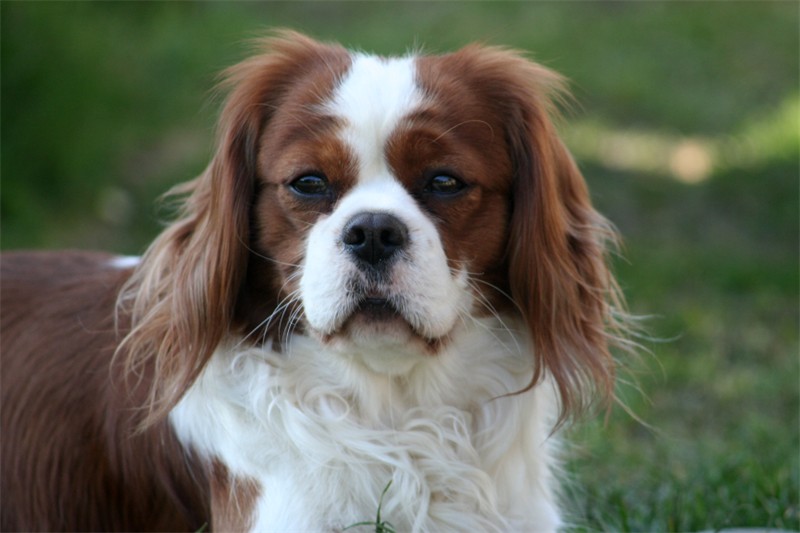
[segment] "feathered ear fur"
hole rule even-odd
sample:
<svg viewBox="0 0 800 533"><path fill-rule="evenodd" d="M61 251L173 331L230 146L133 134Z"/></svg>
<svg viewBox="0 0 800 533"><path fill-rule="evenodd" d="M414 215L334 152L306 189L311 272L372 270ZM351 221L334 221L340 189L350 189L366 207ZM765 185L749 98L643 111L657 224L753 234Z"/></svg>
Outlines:
<svg viewBox="0 0 800 533"><path fill-rule="evenodd" d="M612 226L592 207L585 181L573 159L559 138L548 115L552 112L550 100L562 86L561 78L544 69L527 62L510 71L515 73L516 83L511 85L519 103L508 129L516 171L511 229L509 279L513 298L521 310L532 336L537 364L532 383L536 382L547 372L553 377L561 399L561 422L573 414L582 412L596 400L607 401L614 396L615 363L609 347L618 344L624 345L620 310L623 305L621 293L607 265L607 245L617 243L617 236Z"/></svg>
<svg viewBox="0 0 800 533"><path fill-rule="evenodd" d="M461 52L472 56L484 76L481 86L490 92L505 121L507 141L514 169L511 227L508 248L508 272L511 295L528 329L534 346L535 369L530 388L547 376L552 376L561 398L561 422L583 411L598 399L609 400L614 396L615 364L609 348L614 345L626 346L622 318L623 298L607 265L607 245L616 244L617 236L612 226L592 207L585 182L575 163L558 136L551 117L556 114L555 103L565 94L563 79L557 74L511 51L494 48L470 47Z"/></svg>
<svg viewBox="0 0 800 533"><path fill-rule="evenodd" d="M196 378L219 344L233 328L237 296L247 273L251 210L254 196L259 137L273 112L292 85L302 76L304 67L315 61L325 61L330 48L293 32L281 32L278 36L257 42L261 53L227 70L222 86L230 92L219 121L217 150L207 170L195 180L177 187L168 194L184 197L181 215L152 244L119 297L119 315L130 319L130 329L118 351L124 358L126 374L148 383L145 424L155 422L167 414Z"/></svg>

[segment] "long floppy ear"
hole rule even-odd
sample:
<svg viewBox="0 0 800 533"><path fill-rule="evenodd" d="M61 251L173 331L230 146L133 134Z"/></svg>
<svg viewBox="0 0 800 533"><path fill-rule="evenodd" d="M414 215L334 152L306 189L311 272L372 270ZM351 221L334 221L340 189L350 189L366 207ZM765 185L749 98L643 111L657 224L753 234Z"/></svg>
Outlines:
<svg viewBox="0 0 800 533"><path fill-rule="evenodd" d="M255 187L258 140L273 111L310 62L323 60L328 47L296 33L280 32L277 37L259 41L261 53L229 69L222 84L230 92L220 117L216 154L206 171L193 181L177 187L169 193L184 198L180 216L152 244L120 296L118 310L121 318L130 320L130 329L117 353L124 357L126 375L139 379L133 386L145 389L146 424L155 422L167 414L194 381L217 347L232 330L237 296L246 275L250 234L250 215Z"/></svg>
<svg viewBox="0 0 800 533"><path fill-rule="evenodd" d="M535 369L530 387L551 375L561 398L560 423L586 409L597 400L610 400L614 395L615 363L610 351L612 345L626 346L621 310L624 304L616 283L607 266L607 245L616 243L616 234L612 226L592 207L585 182L574 161L559 138L551 118L555 113L555 102L564 94L562 77L510 51L490 48L481 52L484 68L492 75L496 102L502 102L508 143L514 168L513 205L508 253L511 296L520 310L534 345Z"/></svg>

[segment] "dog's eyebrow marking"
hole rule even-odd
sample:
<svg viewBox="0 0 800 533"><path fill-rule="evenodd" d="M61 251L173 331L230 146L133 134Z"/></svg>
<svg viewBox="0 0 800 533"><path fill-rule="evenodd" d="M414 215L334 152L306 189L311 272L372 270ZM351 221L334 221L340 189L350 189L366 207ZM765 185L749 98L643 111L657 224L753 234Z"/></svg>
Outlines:
<svg viewBox="0 0 800 533"><path fill-rule="evenodd" d="M344 119L342 131L343 140L348 144L359 161L359 181L390 176L384 153L386 142L402 121L420 106L423 96L416 82L415 58L411 56L387 59L358 53L354 58L350 69L340 82L326 108L329 112Z"/></svg>

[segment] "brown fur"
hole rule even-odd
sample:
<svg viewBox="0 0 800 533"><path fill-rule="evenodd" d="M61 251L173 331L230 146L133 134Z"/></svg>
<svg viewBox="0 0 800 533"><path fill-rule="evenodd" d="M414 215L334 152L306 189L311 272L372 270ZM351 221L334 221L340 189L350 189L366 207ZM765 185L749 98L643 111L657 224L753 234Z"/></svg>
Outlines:
<svg viewBox="0 0 800 533"><path fill-rule="evenodd" d="M261 490L259 484L251 479L233 477L226 467L218 461L214 461L211 470L211 496L213 515L212 530L231 533L248 531L252 526L252 512Z"/></svg>
<svg viewBox="0 0 800 533"><path fill-rule="evenodd" d="M201 489L206 484L202 470L185 454L165 422L155 425L148 434L135 434L137 412L143 399L141 390L125 389L117 367L110 364L119 339L113 319L117 293L131 272L110 267L107 254L63 253L4 254L0 263L2 310L2 371L0 417L2 436L0 529L4 531L159 531L198 530L207 520L208 504ZM141 379L149 379L147 368Z"/></svg>
<svg viewBox="0 0 800 533"><path fill-rule="evenodd" d="M497 211L481 221L470 222L465 231L474 231L473 245L461 248L484 251L490 246L497 246L495 235L509 235L503 244L504 262L487 271L499 273L500 278L487 280L506 293L526 323L534 343L536 365L531 387L549 373L556 381L562 404L561 422L582 412L596 400L604 401L613 397L615 367L610 345L624 345L617 316L622 306L620 294L606 263L607 242L614 242L617 236L608 222L592 207L584 179L559 138L551 118L556 114L555 103L563 93L563 79L557 74L527 60L514 51L472 45L450 55L421 59L421 83L436 98L436 107L454 120L453 131L473 143L472 151L484 154L486 161L471 168L482 168L498 186L506 185L504 202L510 209L508 232L499 231Z"/></svg>
<svg viewBox="0 0 800 533"><path fill-rule="evenodd" d="M195 180L175 189L174 194L186 194L183 216L158 237L144 256L142 264L125 288L119 304L132 315L133 328L122 344L130 355L128 366L133 372L138 366L152 363L157 367L147 403L152 412L145 422L152 423L163 418L193 382L225 335L242 331L263 319L250 306L257 306L268 316L278 303L278 293L281 287L271 256L261 257L251 248L256 232L264 227L261 220L251 220L256 193L264 184L259 182L258 151L262 130L294 96L308 76L323 72L331 89L338 73L345 72L349 59L345 49L323 45L298 34L285 32L260 44L267 51L237 65L227 71L225 85L232 88L220 118L217 153L205 173ZM293 136L303 139L304 121L290 113L284 120L297 119ZM306 91L321 98L320 87L306 83ZM286 263L293 262L291 257L282 259ZM304 103L293 101L298 108Z"/></svg>

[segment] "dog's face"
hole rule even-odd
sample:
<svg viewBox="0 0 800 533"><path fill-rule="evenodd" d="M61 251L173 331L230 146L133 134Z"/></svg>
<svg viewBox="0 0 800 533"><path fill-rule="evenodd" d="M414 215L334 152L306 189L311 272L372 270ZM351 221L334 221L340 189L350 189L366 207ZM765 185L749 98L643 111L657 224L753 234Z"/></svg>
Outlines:
<svg viewBox="0 0 800 533"><path fill-rule="evenodd" d="M322 64L291 90L261 133L258 156L259 196L254 216L262 230L257 233L257 250L278 264L283 292L299 304L306 329L333 347L364 358L364 362L379 371L401 372L418 357L434 354L458 324L472 314L486 313L492 300L500 306L504 265L511 206L512 166L500 116L491 112L491 102L482 102L466 79L457 93L441 97L463 75L445 65L426 66L438 76L427 76L412 59L385 60L367 56L354 56L334 78Z"/></svg>
<svg viewBox="0 0 800 533"><path fill-rule="evenodd" d="M452 54L388 59L351 52L292 34L267 41L268 51L234 67L227 73L231 92L221 117L218 152L206 173L190 185L185 216L155 242L139 271L139 292L137 304L150 310L149 325L171 322L172 343L159 345L159 360L185 356L180 346L191 345L197 355L170 390L182 391L226 335L248 340L279 339L301 332L381 373L403 374L422 358L435 357L462 328L478 327L473 319L495 314L505 326L522 325L520 336L531 343L535 367L532 384L549 372L557 383L565 412L584 404L588 388L609 392L614 372L608 346L615 286L606 268L604 241L612 232L590 204L584 181L558 137L549 117L561 82L559 76L506 50L473 46ZM149 340L142 326L128 340L142 351ZM178 324L174 317L183 315L192 318Z"/></svg>

